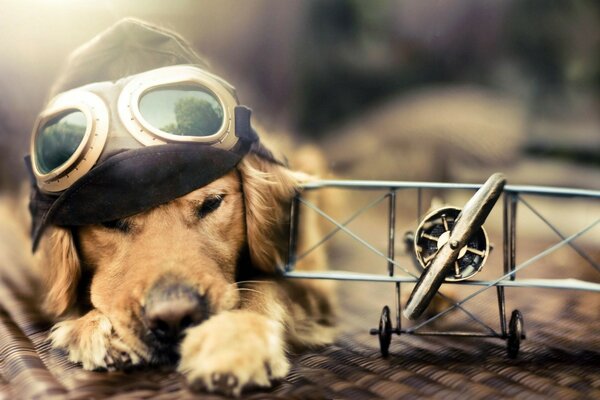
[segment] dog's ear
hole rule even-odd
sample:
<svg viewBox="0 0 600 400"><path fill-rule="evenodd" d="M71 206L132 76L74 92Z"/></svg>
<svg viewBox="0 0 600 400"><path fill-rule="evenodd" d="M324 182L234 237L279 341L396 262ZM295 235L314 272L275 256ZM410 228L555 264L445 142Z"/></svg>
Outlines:
<svg viewBox="0 0 600 400"><path fill-rule="evenodd" d="M43 306L46 312L52 316L57 317L63 315L74 305L77 294L77 287L80 279L81 271L79 259L71 230L66 228L56 227L51 227L47 231L41 241L40 249L43 253L40 267L44 280L45 294L45 298Z"/></svg>
<svg viewBox="0 0 600 400"><path fill-rule="evenodd" d="M280 165L265 160L254 154L249 154L242 160L238 166L242 181L245 205L247 237L251 262L256 267L264 272L273 273L282 263L287 250L287 241L289 226L289 213L291 201L299 188L299 184L308 178L305 174L292 171Z"/></svg>

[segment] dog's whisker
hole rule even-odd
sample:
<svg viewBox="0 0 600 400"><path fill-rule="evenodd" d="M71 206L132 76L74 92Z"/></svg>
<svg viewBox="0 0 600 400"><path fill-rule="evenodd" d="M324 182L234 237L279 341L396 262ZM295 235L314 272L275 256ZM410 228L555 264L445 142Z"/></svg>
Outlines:
<svg viewBox="0 0 600 400"><path fill-rule="evenodd" d="M245 281L240 281L229 284L232 285L236 285L250 283L257 283L261 284L263 283L268 284L272 284L276 282L261 280L243 280Z"/></svg>
<svg viewBox="0 0 600 400"><path fill-rule="evenodd" d="M259 291L254 289L246 288L238 288L235 290L242 291L247 291L254 292L259 294L264 295L264 292Z"/></svg>
<svg viewBox="0 0 600 400"><path fill-rule="evenodd" d="M238 288L235 290L240 291L250 291L263 294L265 293L263 292L255 289L249 288Z"/></svg>
<svg viewBox="0 0 600 400"><path fill-rule="evenodd" d="M242 280L244 281L239 281L231 283L230 285L242 284L249 283L261 283L264 281L256 280Z"/></svg>

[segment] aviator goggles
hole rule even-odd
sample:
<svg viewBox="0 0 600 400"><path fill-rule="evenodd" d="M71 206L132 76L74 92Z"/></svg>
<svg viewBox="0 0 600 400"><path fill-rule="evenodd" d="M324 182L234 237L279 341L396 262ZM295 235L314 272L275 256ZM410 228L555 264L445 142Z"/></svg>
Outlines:
<svg viewBox="0 0 600 400"><path fill-rule="evenodd" d="M233 169L247 153L252 153L270 162L282 165L261 143L250 123L250 109L238 104L234 88L221 79L193 65L175 65L152 70L111 82L93 83L61 93L54 97L36 121L32 135L31 152L25 159L33 184L29 208L32 216L32 242L34 252L42 235L48 225L72 227L105 222L130 216L180 197L217 179Z"/></svg>
<svg viewBox="0 0 600 400"><path fill-rule="evenodd" d="M31 168L39 188L43 193L56 194L69 188L108 156L124 149L132 149L158 145L196 143L234 152L241 146L240 139L250 142L258 140L249 123L250 110L239 105L233 87L220 78L193 65L177 65L157 69L131 76L115 82L94 83L59 94L51 100L34 125L31 144Z"/></svg>

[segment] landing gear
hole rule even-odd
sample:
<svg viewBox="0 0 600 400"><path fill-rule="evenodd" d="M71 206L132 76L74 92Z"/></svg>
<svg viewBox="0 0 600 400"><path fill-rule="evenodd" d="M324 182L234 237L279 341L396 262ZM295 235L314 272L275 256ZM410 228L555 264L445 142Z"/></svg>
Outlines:
<svg viewBox="0 0 600 400"><path fill-rule="evenodd" d="M525 339L523 316L519 310L514 310L511 315L511 318L509 324L509 329L507 341L507 353L509 358L514 359L518 356L521 340Z"/></svg>
<svg viewBox="0 0 600 400"><path fill-rule="evenodd" d="M390 315L390 308L386 305L383 309L380 317L378 333L380 346L380 350L383 357L387 357L389 353L389 348L391 341L392 329Z"/></svg>
<svg viewBox="0 0 600 400"><path fill-rule="evenodd" d="M390 310L387 305L383 307L379 322L379 326L378 329L371 329L370 332L371 335L375 335L379 336L380 350L383 357L387 357L389 354L389 345L390 347L392 333L394 333L392 326L390 315Z"/></svg>

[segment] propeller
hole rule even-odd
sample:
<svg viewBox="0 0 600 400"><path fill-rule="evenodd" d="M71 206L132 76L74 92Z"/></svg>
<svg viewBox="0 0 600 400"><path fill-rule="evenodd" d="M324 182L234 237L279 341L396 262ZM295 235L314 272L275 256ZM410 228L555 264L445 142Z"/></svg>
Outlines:
<svg viewBox="0 0 600 400"><path fill-rule="evenodd" d="M469 239L483 224L502 193L506 180L505 175L495 172L465 205L451 229L448 241L440 247L428 267L422 273L409 298L403 313L405 317L412 320L418 318L428 306L440 287L449 271L453 268L461 250L467 243Z"/></svg>

